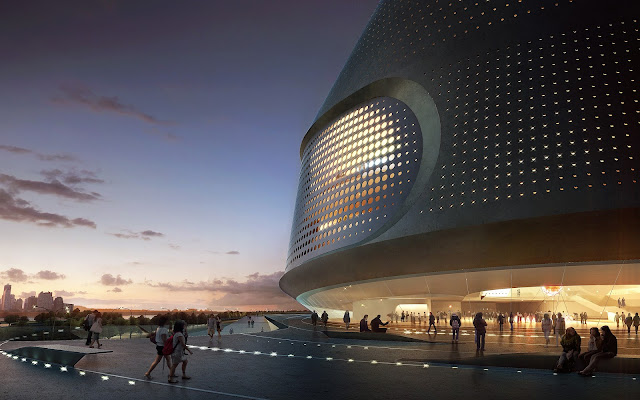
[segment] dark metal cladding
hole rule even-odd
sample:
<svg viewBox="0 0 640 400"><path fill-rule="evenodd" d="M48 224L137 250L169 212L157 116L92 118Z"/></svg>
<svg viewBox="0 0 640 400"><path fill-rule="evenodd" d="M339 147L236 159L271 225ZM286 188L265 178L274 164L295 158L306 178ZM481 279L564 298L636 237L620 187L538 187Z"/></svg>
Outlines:
<svg viewBox="0 0 640 400"><path fill-rule="evenodd" d="M356 243L306 258L288 268L279 285L294 298L307 291L369 279L381 279L422 272L414 265L403 273L402 268L340 276L340 272L319 282L304 277L320 276L324 258L335 265L341 253L352 254L355 246L377 246L377 254L385 255L384 247L406 238L420 247L420 237L436 240L440 232L461 229L478 229L493 223L491 234L500 235L499 224L509 224L510 233L517 221L526 220L526 226L535 226L537 218L555 217L551 227L567 215L579 215L585 226L582 231L590 241L603 235L594 224L608 211L617 216L616 210L632 210L622 213L637 219L623 220L607 225L606 235L623 233L623 225L637 226L640 203L640 86L637 69L640 65L640 1L613 2L560 0L554 1L389 1L380 3L302 143L301 154L308 155L314 140L340 115L371 101L373 95L403 101L416 116L422 137L421 169L396 218ZM617 245L603 240L601 255L575 261L617 261L640 257L638 246L631 244L618 257L611 247ZM464 268L515 265L478 258ZM351 263L349 269L366 271L367 266ZM552 254L544 263L568 262L572 259L554 260ZM408 85L419 86L423 93L409 92ZM530 261L525 258L509 261L524 266ZM456 271L455 266L447 265L446 271ZM434 272L431 264L423 272ZM303 159L305 165L317 160ZM544 251L544 242L535 245Z"/></svg>

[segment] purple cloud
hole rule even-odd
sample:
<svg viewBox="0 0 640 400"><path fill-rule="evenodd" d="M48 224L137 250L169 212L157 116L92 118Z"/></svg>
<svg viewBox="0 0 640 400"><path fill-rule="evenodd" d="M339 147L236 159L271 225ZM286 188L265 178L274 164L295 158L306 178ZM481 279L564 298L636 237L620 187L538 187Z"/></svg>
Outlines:
<svg viewBox="0 0 640 400"><path fill-rule="evenodd" d="M82 170L78 171L74 170L64 172L59 169L54 169L50 170L44 170L40 173L45 177L48 182L52 182L61 181L66 184L71 185L75 185L83 183L88 183L99 184L104 183L104 180L98 178L94 172L86 170Z"/></svg>
<svg viewBox="0 0 640 400"><path fill-rule="evenodd" d="M35 274L34 277L36 279L53 280L64 279L65 275L64 274L60 274L49 270L42 270Z"/></svg>
<svg viewBox="0 0 640 400"><path fill-rule="evenodd" d="M87 107L96 112L107 112L119 114L136 118L153 125L169 125L173 122L159 120L155 117L140 111L134 106L125 104L116 96L103 96L95 94L92 90L82 86L64 85L60 87L62 96L51 98L54 103L66 105L79 105Z"/></svg>
<svg viewBox="0 0 640 400"><path fill-rule="evenodd" d="M63 215L52 213L42 212L33 207L30 203L20 198L16 198L11 194L5 190L0 188L0 219L17 222L27 222L36 224L40 226L49 227L64 227L68 228L76 226L84 226L96 229L95 222L82 218L71 219Z"/></svg>
<svg viewBox="0 0 640 400"><path fill-rule="evenodd" d="M103 274L100 281L103 285L108 286L119 286L128 285L133 283L131 279L124 279L119 275L116 277L110 274Z"/></svg>
<svg viewBox="0 0 640 400"><path fill-rule="evenodd" d="M23 270L15 268L11 268L8 270L0 272L0 277L11 282L26 282L28 279L28 277Z"/></svg>
<svg viewBox="0 0 640 400"><path fill-rule="evenodd" d="M78 161L74 156L63 154L47 154L39 153L29 149L14 146L4 145L0 145L0 151L4 151L15 154L26 155L32 155L43 161Z"/></svg>
<svg viewBox="0 0 640 400"><path fill-rule="evenodd" d="M141 232L136 232L129 230L123 230L124 233L110 233L108 234L118 238L125 239L141 239L147 241L154 237L162 237L166 236L162 233L150 230L146 230Z"/></svg>
<svg viewBox="0 0 640 400"><path fill-rule="evenodd" d="M91 201L99 199L101 196L97 193L87 193L79 191L67 186L56 180L49 182L36 181L19 179L13 176L4 174L0 174L0 184L4 184L10 192L17 193L24 191L29 191L38 193L58 196L80 201Z"/></svg>

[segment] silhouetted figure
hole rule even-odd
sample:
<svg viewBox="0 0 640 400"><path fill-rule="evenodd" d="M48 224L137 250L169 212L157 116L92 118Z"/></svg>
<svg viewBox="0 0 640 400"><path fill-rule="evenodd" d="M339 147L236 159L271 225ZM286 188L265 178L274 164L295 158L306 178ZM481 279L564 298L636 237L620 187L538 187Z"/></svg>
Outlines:
<svg viewBox="0 0 640 400"><path fill-rule="evenodd" d="M434 327L434 333L437 333L437 328L435 324L435 316L430 311L429 318L429 327L427 331L429 333L432 326Z"/></svg>
<svg viewBox="0 0 640 400"><path fill-rule="evenodd" d="M347 330L349 329L350 321L350 315L348 309L343 316L343 321L345 324Z"/></svg>
<svg viewBox="0 0 640 400"><path fill-rule="evenodd" d="M361 319L360 324L360 332L369 332L370 330L368 326L368 322L367 321L368 315L365 314L363 318Z"/></svg>
<svg viewBox="0 0 640 400"><path fill-rule="evenodd" d="M503 327L505 318L503 314L501 312L498 317L499 329L501 331L503 331Z"/></svg>
<svg viewBox="0 0 640 400"><path fill-rule="evenodd" d="M317 323L318 319L318 315L315 310L314 310L311 315L311 321L314 328L315 330Z"/></svg>
<svg viewBox="0 0 640 400"><path fill-rule="evenodd" d="M372 332L378 332L385 333L387 330L387 328L382 328L379 326L384 326L388 325L389 322L383 323L380 318L382 316L378 315L373 319L372 319L370 323Z"/></svg>
<svg viewBox="0 0 640 400"><path fill-rule="evenodd" d="M323 322L324 330L326 330L327 329L328 315L326 311L323 311L323 314L321 316L321 321Z"/></svg>
<svg viewBox="0 0 640 400"><path fill-rule="evenodd" d="M483 318L483 314L480 312L476 314L476 315L473 321L474 329L475 327L476 340L477 350L484 351L485 345L485 339L487 322Z"/></svg>
<svg viewBox="0 0 640 400"><path fill-rule="evenodd" d="M452 328L452 343L454 342L458 342L459 336L459 330L461 326L461 321L459 317L455 313L451 315L450 321L450 325Z"/></svg>

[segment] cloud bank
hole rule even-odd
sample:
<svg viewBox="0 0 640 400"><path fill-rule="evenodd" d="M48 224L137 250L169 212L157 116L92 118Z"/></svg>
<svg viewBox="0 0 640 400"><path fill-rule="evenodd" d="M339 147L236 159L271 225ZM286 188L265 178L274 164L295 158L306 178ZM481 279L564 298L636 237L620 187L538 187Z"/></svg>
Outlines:
<svg viewBox="0 0 640 400"><path fill-rule="evenodd" d="M113 275L109 274L104 274L101 278L100 283L101 283L106 286L120 286L132 284L134 282L130 279L123 279L120 274L115 277Z"/></svg>

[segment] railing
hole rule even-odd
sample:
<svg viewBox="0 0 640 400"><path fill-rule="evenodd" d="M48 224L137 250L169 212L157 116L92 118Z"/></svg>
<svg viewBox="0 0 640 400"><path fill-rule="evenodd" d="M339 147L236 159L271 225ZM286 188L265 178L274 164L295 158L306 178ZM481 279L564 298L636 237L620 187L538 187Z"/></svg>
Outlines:
<svg viewBox="0 0 640 400"><path fill-rule="evenodd" d="M52 330L52 325L26 325L24 326L16 326L0 327L0 340L7 340L11 339L29 341L54 340L66 340L83 339L87 337L88 333L83 328L66 325L54 326ZM147 337L147 335L142 329L148 332L154 332L158 325L104 325L102 333L100 335L100 339L116 340ZM188 325L188 330L190 335L199 336L206 334L206 325L198 324Z"/></svg>

